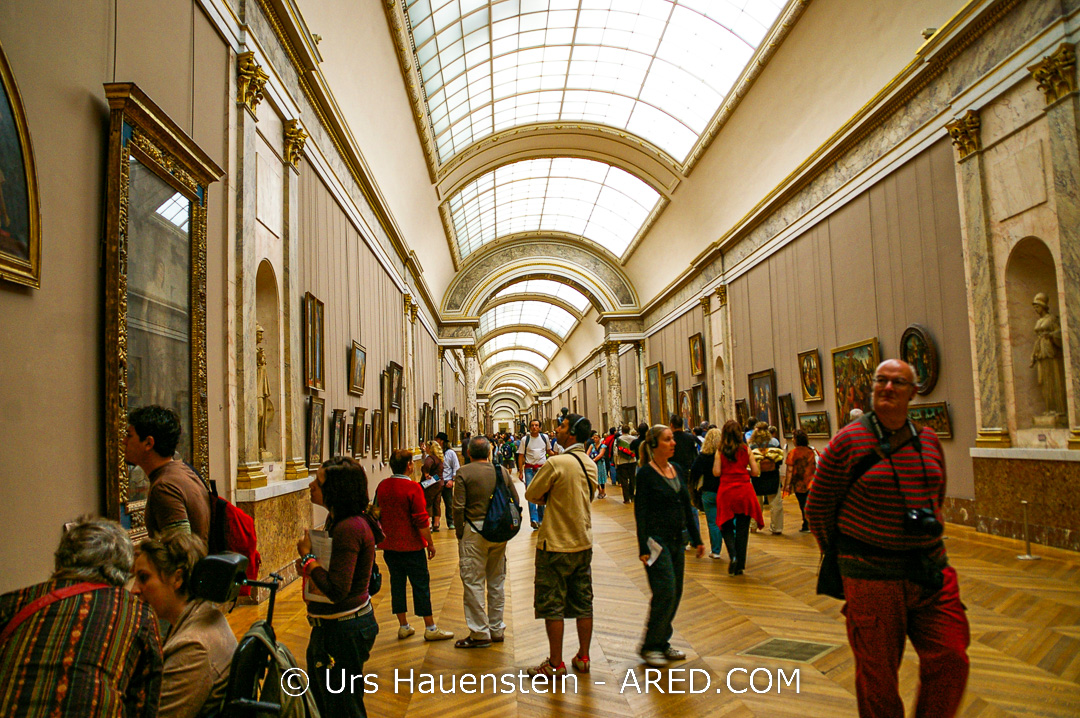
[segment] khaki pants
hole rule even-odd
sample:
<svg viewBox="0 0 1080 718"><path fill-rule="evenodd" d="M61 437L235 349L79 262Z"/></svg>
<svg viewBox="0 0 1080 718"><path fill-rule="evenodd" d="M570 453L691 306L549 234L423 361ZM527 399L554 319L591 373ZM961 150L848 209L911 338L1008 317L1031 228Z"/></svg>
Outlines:
<svg viewBox="0 0 1080 718"><path fill-rule="evenodd" d="M775 495L766 497L759 497L763 513L768 509L770 514L770 531L779 533L783 531L783 488L782 482ZM766 498L768 501L768 507L765 503ZM752 524L756 524L756 521L752 520Z"/></svg>
<svg viewBox="0 0 1080 718"><path fill-rule="evenodd" d="M506 571L506 542L493 543L486 540L466 521L463 538L459 543L459 571L464 590L464 612L471 639L485 640L502 635L505 629L503 618L505 598L504 584Z"/></svg>

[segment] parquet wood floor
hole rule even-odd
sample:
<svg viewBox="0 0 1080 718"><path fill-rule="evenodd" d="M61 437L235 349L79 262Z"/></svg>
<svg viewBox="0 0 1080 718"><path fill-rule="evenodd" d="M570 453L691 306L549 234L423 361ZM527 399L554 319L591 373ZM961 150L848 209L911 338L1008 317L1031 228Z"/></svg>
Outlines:
<svg viewBox="0 0 1080 718"><path fill-rule="evenodd" d="M735 579L727 576L727 561L687 558L684 597L674 624L673 644L687 653L687 660L671 667L695 670L695 690L710 681L709 690L691 695L687 682L669 684L668 677L687 678L691 671L653 673L662 680L645 691L646 671L637 655L651 595L637 553L632 506L622 504L618 488L593 505L595 625L591 654L592 673L567 684L565 693L532 692L495 693L489 678L483 694L419 693L419 673L432 674L448 688L452 677L514 674L542 661L548 653L543 623L532 618L534 533L526 527L507 547L506 642L488 649L458 650L451 641L424 643L421 619L409 618L418 630L416 636L399 642L396 621L389 608L389 584L373 601L381 630L366 669L378 676L379 691L364 698L370 715L454 718L557 716L770 716L855 716L854 666L838 601L814 594L818 551L811 535L798 533L799 509L792 496L785 504L786 532L779 536L759 533L751 535L746 575ZM972 623L971 672L961 716L1080 716L1080 554L1036 546L1041 562L1018 562L1023 544L949 525L947 546ZM438 625L466 637L455 538L446 530L434 535L438 554L430 564L432 601ZM310 631L297 582L282 590L274 619L279 636L303 662ZM773 637L835 644L837 648L809 664L739 656L741 652ZM918 660L909 643L900 674L902 694L911 707L918 682ZM265 612L265 605L238 607L228 618L238 636ZM764 668L772 675L772 690L761 694L748 690L748 675L729 670ZM578 644L572 625L566 626L566 659L573 655ZM416 672L417 691L393 680L398 675ZM798 690L777 680L779 668L789 677L799 671ZM760 690L769 685L760 671L755 683ZM495 681L501 691L509 684Z"/></svg>

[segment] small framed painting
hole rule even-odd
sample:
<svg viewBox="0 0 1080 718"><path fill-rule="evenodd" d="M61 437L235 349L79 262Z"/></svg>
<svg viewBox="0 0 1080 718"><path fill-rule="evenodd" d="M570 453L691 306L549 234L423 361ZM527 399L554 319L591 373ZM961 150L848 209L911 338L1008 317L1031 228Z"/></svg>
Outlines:
<svg viewBox="0 0 1080 718"><path fill-rule="evenodd" d="M347 411L344 409L334 409L332 413L332 419L330 427L330 431L329 452L331 457L343 455L346 436L346 419Z"/></svg>
<svg viewBox="0 0 1080 718"><path fill-rule="evenodd" d="M745 399L736 399L735 404L736 420L742 428L745 428L750 418L750 409L748 401Z"/></svg>
<svg viewBox="0 0 1080 718"><path fill-rule="evenodd" d="M321 390L325 389L324 357L324 304L308 291L305 295L304 306L304 339L305 361L305 386L310 389Z"/></svg>
<svg viewBox="0 0 1080 718"><path fill-rule="evenodd" d="M778 397L781 427L780 427L784 437L792 438L796 427L794 406L792 394L788 393Z"/></svg>
<svg viewBox="0 0 1080 718"><path fill-rule="evenodd" d="M390 438L390 447L391 451L401 448L399 430L400 425L398 421L391 421L389 434Z"/></svg>
<svg viewBox="0 0 1080 718"><path fill-rule="evenodd" d="M343 455L352 456L354 452L354 425L350 424L346 428L346 432L345 451Z"/></svg>
<svg viewBox="0 0 1080 718"><path fill-rule="evenodd" d="M819 401L824 399L819 350L815 349L801 352L797 355L803 398L805 402Z"/></svg>
<svg viewBox="0 0 1080 718"><path fill-rule="evenodd" d="M664 414L662 381L663 371L663 366L662 362L658 362L646 368L647 393L649 404L649 414L648 418L650 425L662 423Z"/></svg>
<svg viewBox="0 0 1080 718"><path fill-rule="evenodd" d="M670 421L670 415L678 412L678 380L677 373L673 371L663 375L663 400L661 417L660 421L655 423L665 424Z"/></svg>
<svg viewBox="0 0 1080 718"><path fill-rule="evenodd" d="M308 449L307 453L308 463L309 470L317 470L322 463L323 429L325 418L325 403L322 398L310 396L308 419Z"/></svg>
<svg viewBox="0 0 1080 718"><path fill-rule="evenodd" d="M808 438L828 438L831 436L827 412L823 411L816 412L807 412L798 414L799 428L806 432Z"/></svg>
<svg viewBox="0 0 1080 718"><path fill-rule="evenodd" d="M28 126L18 88L1 46L0 49L0 279L36 288L40 287L40 221L35 162Z"/></svg>
<svg viewBox="0 0 1080 718"><path fill-rule="evenodd" d="M775 389L775 373L773 368L749 374L750 404L751 415L757 422L764 422L770 426L779 426L779 420Z"/></svg>
<svg viewBox="0 0 1080 718"><path fill-rule="evenodd" d="M392 360L389 364L390 378L390 408L400 408L402 402L403 382L403 367Z"/></svg>
<svg viewBox="0 0 1080 718"><path fill-rule="evenodd" d="M349 353L348 371L349 381L348 393L359 396L363 395L366 374L366 349L354 340Z"/></svg>
<svg viewBox="0 0 1080 718"><path fill-rule="evenodd" d="M837 348L832 350L833 377L838 419L838 425L845 425L849 420L851 409L858 408L864 412L868 412L872 409L873 374L880 361L878 341L876 337Z"/></svg>
<svg viewBox="0 0 1080 718"><path fill-rule="evenodd" d="M367 422L364 426L364 430L363 451L362 456L366 457L371 455L373 443L372 442L372 424Z"/></svg>
<svg viewBox="0 0 1080 718"><path fill-rule="evenodd" d="M694 406L694 423L698 424L709 421L708 410L708 397L706 384L703 382L693 386Z"/></svg>
<svg viewBox="0 0 1080 718"><path fill-rule="evenodd" d="M366 450L364 440L365 417L366 408L357 408L354 413L353 422L353 450L352 454L355 459L366 455Z"/></svg>
<svg viewBox="0 0 1080 718"><path fill-rule="evenodd" d="M927 328L917 324L912 324L903 332L900 342L900 349L901 359L912 367L915 376L917 393L923 395L930 393L938 381L939 367L936 346Z"/></svg>
<svg viewBox="0 0 1080 718"><path fill-rule="evenodd" d="M705 370L705 359L703 339L703 335L699 332L689 337L689 344L691 372L695 377L704 374Z"/></svg>
<svg viewBox="0 0 1080 718"><path fill-rule="evenodd" d="M385 456L382 450L382 446L384 438L383 421L383 410L374 410L372 417L372 436L371 453L372 457L377 456Z"/></svg>
<svg viewBox="0 0 1080 718"><path fill-rule="evenodd" d="M953 439L953 433L947 403L942 401L928 404L914 405L908 405L908 417L918 428L927 427L932 429L940 439Z"/></svg>
<svg viewBox="0 0 1080 718"><path fill-rule="evenodd" d="M633 428L637 426L637 406L630 406L628 407L623 407L622 412L624 425Z"/></svg>
<svg viewBox="0 0 1080 718"><path fill-rule="evenodd" d="M683 421L684 428L688 431L695 426L693 404L693 390L685 390L679 393L679 399L678 412Z"/></svg>

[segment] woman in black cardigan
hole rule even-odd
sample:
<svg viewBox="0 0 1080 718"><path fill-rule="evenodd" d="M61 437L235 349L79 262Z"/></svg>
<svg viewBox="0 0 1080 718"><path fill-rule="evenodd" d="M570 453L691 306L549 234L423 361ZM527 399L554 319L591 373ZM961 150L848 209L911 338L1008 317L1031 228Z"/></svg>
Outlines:
<svg viewBox="0 0 1080 718"><path fill-rule="evenodd" d="M688 530L699 559L704 555L705 549L701 539L697 516L693 509L685 482L686 470L669 461L675 450L675 441L672 431L667 426L657 425L649 429L640 444L640 465L635 478L635 511L640 559L645 565L652 594L649 616L641 652L642 657L649 666L662 667L670 661L684 659L685 654L671 646L672 623L682 596L684 565L684 529ZM661 550L655 561L649 565L651 551L657 547Z"/></svg>

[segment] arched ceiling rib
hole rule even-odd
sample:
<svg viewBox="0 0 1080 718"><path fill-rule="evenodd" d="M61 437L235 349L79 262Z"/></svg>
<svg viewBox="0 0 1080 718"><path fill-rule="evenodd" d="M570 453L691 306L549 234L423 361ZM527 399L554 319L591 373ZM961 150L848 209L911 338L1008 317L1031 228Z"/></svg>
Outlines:
<svg viewBox="0 0 1080 718"><path fill-rule="evenodd" d="M505 362L523 362L532 365L542 372L547 368L549 361L542 355L529 349L507 349L491 353L480 365L481 371L484 372L496 365Z"/></svg>
<svg viewBox="0 0 1080 718"><path fill-rule="evenodd" d="M483 371L477 383L477 393L487 392L504 378L512 377L527 384L538 393L551 391L550 382L545 374L533 364L517 361L501 363Z"/></svg>
<svg viewBox="0 0 1080 718"><path fill-rule="evenodd" d="M621 258L663 199L655 189L634 175L607 163L587 159L565 158L531 159L506 164L475 179L449 198L447 207L458 256L463 260L482 247L502 237L524 232L562 232L582 237Z"/></svg>
<svg viewBox="0 0 1080 718"><path fill-rule="evenodd" d="M565 340L579 320L575 315L556 305L542 300L508 302L489 310L480 316L477 334L483 336L501 328L513 325L533 325L545 328Z"/></svg>
<svg viewBox="0 0 1080 718"><path fill-rule="evenodd" d="M565 282L545 279L532 279L514 283L496 292L494 296L498 298L516 294L527 294L552 296L574 307L579 314L583 314L587 309L590 303L589 298Z"/></svg>
<svg viewBox="0 0 1080 718"><path fill-rule="evenodd" d="M519 293L491 297L482 307L480 311L481 315L501 305L520 302L537 300L546 302L557 306L573 315L579 321L585 313L573 305L557 297L550 295Z"/></svg>
<svg viewBox="0 0 1080 718"><path fill-rule="evenodd" d="M642 0L632 3L603 3L610 8L573 0L406 0L406 15L411 35L414 61L422 80L429 123L440 165L480 139L509 127L538 122L592 122L621 129L651 142L678 160L686 157L781 9L781 0Z"/></svg>
<svg viewBox="0 0 1080 718"><path fill-rule="evenodd" d="M535 332L517 331L512 331L508 333L501 334L478 344L479 358L483 361L489 354L509 348L526 348L541 354L550 361L561 346L561 342L553 341L547 337Z"/></svg>

